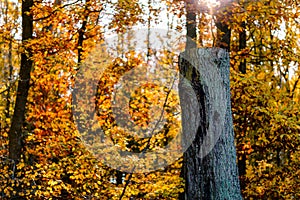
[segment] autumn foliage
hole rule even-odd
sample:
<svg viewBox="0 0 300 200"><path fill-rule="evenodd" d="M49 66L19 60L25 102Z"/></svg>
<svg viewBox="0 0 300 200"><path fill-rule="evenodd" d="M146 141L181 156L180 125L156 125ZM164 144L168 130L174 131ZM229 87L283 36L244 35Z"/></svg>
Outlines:
<svg viewBox="0 0 300 200"><path fill-rule="evenodd" d="M6 0L0 2L0 170L0 199L118 199L123 195L123 199L178 199L178 195L182 192L184 180L180 179L181 158L166 167L155 171L144 173L123 173L104 164L97 156L107 150L103 143L97 144L98 154L94 155L83 141L80 129L93 130L93 124L88 124L88 116L75 116L72 93L76 81L80 80L79 69L92 51L101 43L108 32L122 33L128 28L136 25L151 26L160 20L160 13L155 2L149 1L148 5L135 1L120 0L113 2L88 0L84 1L35 1L30 13L25 13L33 16L33 39L22 45L20 39L20 29L21 9L19 2ZM232 3L231 12L224 21L231 29L231 80L232 108L242 194L245 199L300 199L299 183L300 169L300 138L300 73L299 68L300 56L300 4L296 1L260 0L258 1L240 1ZM141 138L125 130L119 129L113 115L113 101L116 84L126 71L143 66L146 74L145 56L153 55L163 65L171 61L167 59L170 52L154 52L147 48L147 53L126 52L117 58L107 57L111 63L102 67L102 75L97 85L95 104L97 125L113 143L125 151L132 152L149 151L162 148L173 139L180 128L180 109L178 95L168 89L175 76L171 76L165 87L155 83L142 85L126 99L129 103L129 114L133 123L132 127L145 128L150 127L153 116L159 116L160 110L155 107L159 105L164 108L165 123L160 125L160 131L153 130L151 138ZM8 158L8 136L14 108L21 53L30 48L33 62L29 94L26 106L26 118L23 128L21 159L17 162ZM197 47L211 47L215 45L216 31L212 9L197 10ZM165 7L168 15L165 19L168 23L166 28L185 32L183 1L160 1ZM125 44L131 43L128 38L120 37L120 41ZM168 157L158 158L167 162ZM122 193L126 184L128 185L124 194ZM246 71L241 70L244 63ZM80 109L86 109L78 103ZM132 167L130 162L127 167Z"/></svg>

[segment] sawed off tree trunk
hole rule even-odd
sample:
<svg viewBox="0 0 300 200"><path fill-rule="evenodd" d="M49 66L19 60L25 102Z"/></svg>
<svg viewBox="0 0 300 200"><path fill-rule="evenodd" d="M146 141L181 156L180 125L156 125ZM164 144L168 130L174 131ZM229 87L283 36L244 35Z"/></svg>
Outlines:
<svg viewBox="0 0 300 200"><path fill-rule="evenodd" d="M234 142L233 124L232 120L230 98L229 67L229 56L226 50L219 48L207 48L197 49L195 48L187 50L180 55L180 72L182 76L180 80L179 91L182 114L183 144L190 140L193 137L192 143L184 154L183 169L183 176L185 180L185 191L179 199L186 200L237 200L242 199L240 191L236 161L236 152ZM191 98L190 90L186 89L187 85L191 85L196 98ZM194 105L198 103L198 107Z"/></svg>

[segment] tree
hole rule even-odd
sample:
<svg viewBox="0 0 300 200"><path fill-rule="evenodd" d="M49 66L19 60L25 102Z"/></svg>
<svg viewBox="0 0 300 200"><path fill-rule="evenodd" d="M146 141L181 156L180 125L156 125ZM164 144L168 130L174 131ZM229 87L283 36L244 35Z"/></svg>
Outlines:
<svg viewBox="0 0 300 200"><path fill-rule="evenodd" d="M22 2L22 44L24 48L23 52L21 54L21 64L19 76L17 94L14 112L12 119L11 126L9 133L9 157L17 162L21 159L22 139L23 133L22 129L25 121L25 112L28 94L29 89L30 85L29 86L30 80L30 74L32 67L32 62L31 58L32 54L32 50L30 48L26 47L26 43L32 38L33 30L33 17L30 13L30 10L33 5L33 0L26 0Z"/></svg>
<svg viewBox="0 0 300 200"><path fill-rule="evenodd" d="M229 58L226 50L213 48L207 49L190 49L194 47L187 42L186 51L181 55L180 72L182 76L180 87L180 94L182 113L183 143L186 143L187 138L192 137L195 131L195 137L191 145L184 154L182 173L185 180L185 191L180 198L188 200L197 199L241 199L236 159L230 101L229 72ZM216 24L218 31L216 45L229 50L231 30L224 20L224 16L229 14L220 15L218 12ZM189 1L186 8L187 16L187 38L196 38L196 22L195 11L191 10ZM185 87L187 80L191 85L196 94L196 99L191 98ZM219 105L225 112L218 112L221 110L214 110L214 104ZM221 88L220 83L224 84L226 88ZM194 23L191 28L189 23ZM222 98L217 97L220 93ZM227 12L224 8L223 12ZM214 131L211 127L215 127ZM195 106L197 103L199 107Z"/></svg>
<svg viewBox="0 0 300 200"><path fill-rule="evenodd" d="M159 21L168 18L168 36L172 36L172 31L187 32L187 47L181 58L181 76L180 89L183 117L184 139L196 139L185 154L182 174L187 178L185 195L201 195L193 190L200 188L209 200L209 195L221 195L230 184L236 183L231 189L237 191L236 173L233 156L226 166L231 169L231 181L225 181L221 169L230 154L234 155L231 122L223 124L222 120L230 120L228 69L228 55L224 50L212 47L221 47L230 51L231 89L231 101L237 154L243 198L248 199L299 199L299 131L300 127L299 100L300 95L299 46L299 1L280 0L236 1L226 10L226 0L219 3L222 9L209 7L213 2L195 1L165 0L161 2L149 0L146 5L137 1L123 0L115 1L75 0L33 1L30 11L25 12L26 16L34 18L32 37L21 42L21 2L4 0L0 4L0 134L0 199L6 199L153 199L178 199L179 193L183 191L184 180L179 176L183 159L178 159L171 165L153 172L141 173L124 173L103 165L83 141L84 133L80 136L77 130L94 131L98 126L91 126L90 118L74 113L70 91L74 90L74 81L81 80L78 70L87 71L83 63L99 65L106 69L98 84L96 105L98 113L96 121L119 149L129 152L153 151L163 149L180 130L180 107L177 93L170 92L169 87L152 84L146 84L131 92L121 79L126 71L140 65L143 73L149 75L153 69L145 67L153 58L162 69L172 64L177 71L178 58L168 51L156 51L151 39L155 32L150 29ZM27 98L19 98L26 90L20 92L17 105L25 105L25 120L17 127L22 127L16 139L21 159L15 160L9 158L8 138L15 102L17 82L24 70L19 72L22 52L28 59L22 59L22 66L27 61L31 62L30 85ZM114 31L121 33L136 26L149 27L145 38L148 42L142 53L125 51L135 49L134 34L122 34L119 57L114 59L109 56L91 63L87 63L91 51L99 53L97 42L102 43L105 35ZM165 125L150 138L141 138L130 128L147 127L154 115L161 112L156 106L164 104ZM112 113L122 116L122 109L117 109L116 105L129 107L128 115L132 120L128 128L120 129ZM98 139L87 135L101 156L109 150L108 145L94 142ZM158 76L167 75L164 81L172 82L177 77L170 73L155 69L154 74ZM153 158L162 163L167 162L173 152ZM115 90L122 90L126 101L117 100ZM141 166L151 167L147 158L137 162ZM75 114L82 122L82 128L73 122ZM225 130L222 135L215 134L211 127ZM160 10L164 4L169 13L167 17ZM95 95L87 87L85 98ZM78 107L86 114L85 106L78 103ZM119 162L117 155L113 148L111 155ZM171 150L181 149L176 145L170 145ZM20 78L19 91L25 85ZM134 162L125 163L131 170ZM213 144L217 143L214 148L202 144ZM97 78L97 72L87 75ZM142 81L141 76L136 75L137 82ZM200 166L198 171L189 166ZM155 37L156 42L165 38ZM196 50L195 47L210 47ZM218 121L221 126L213 126ZM131 76L127 80L132 83ZM111 65L105 65L109 60ZM193 134L197 136L188 138Z"/></svg>
<svg viewBox="0 0 300 200"><path fill-rule="evenodd" d="M299 39L299 24L297 25L299 9L296 2L288 1L260 1L256 2L240 1L233 10L233 14L231 19L233 34L231 47L233 51L231 55L232 67L232 103L239 164L241 180L243 184L243 195L245 199L257 198L262 199L285 199L296 198L300 194L292 187L288 188L286 180L295 181L295 175L294 171L298 171L295 166L297 162L293 157L299 155L298 143L295 134L299 132L297 112L298 100L292 97L298 94L292 91L299 78L299 70L297 66L299 62L299 49L297 43ZM241 62L245 62L245 74L241 73ZM244 30L246 34L246 43L241 34ZM241 41L247 46L242 50Z"/></svg>
<svg viewBox="0 0 300 200"><path fill-rule="evenodd" d="M241 199L236 162L233 131L230 102L229 79L229 63L228 54L222 49L193 49L186 52L184 57L180 65L181 73L191 84L196 94L200 110L196 112L193 100L185 91L187 91L183 82L180 89L181 105L182 109L183 137L188 139L196 130L196 134L192 144L184 154L183 167L186 184L184 199ZM214 104L221 105L220 109L226 111L219 113L213 108ZM225 91L216 86L226 85ZM217 97L219 93L224 93L221 99ZM198 123L200 128L196 129L190 128L197 126ZM222 117L225 117L222 124ZM197 116L197 112L199 112L200 116Z"/></svg>
<svg viewBox="0 0 300 200"><path fill-rule="evenodd" d="M16 4L8 1L1 2L0 7L2 13L1 20L4 24L1 24L0 38L0 42L1 48L0 54L1 60L0 58L1 79L0 83L1 87L0 93L1 97L0 109L1 125L0 125L2 130L9 129L11 118L12 111L14 104L14 99L16 91L16 82L17 80L14 74L15 74L18 69L19 63L19 55L16 49L18 48L19 42L16 38L17 29L19 28L19 23L16 22L19 16L20 9L18 9Z"/></svg>

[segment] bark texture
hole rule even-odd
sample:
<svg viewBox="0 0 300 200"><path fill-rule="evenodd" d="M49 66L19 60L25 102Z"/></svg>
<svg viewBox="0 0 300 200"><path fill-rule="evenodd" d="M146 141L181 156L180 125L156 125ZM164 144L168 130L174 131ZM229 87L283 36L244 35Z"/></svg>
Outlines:
<svg viewBox="0 0 300 200"><path fill-rule="evenodd" d="M226 50L218 48L205 48L201 49L191 49L186 51L180 55L180 72L182 76L179 85L179 91L182 113L183 143L193 139L192 143L184 154L183 170L182 173L185 180L185 193L179 198L186 200L237 200L242 199L240 189L236 159L236 152L234 142L233 124L232 120L230 98L229 65L229 56ZM196 100L192 96L187 88L187 84L192 87L196 96Z"/></svg>
<svg viewBox="0 0 300 200"><path fill-rule="evenodd" d="M31 53L30 49L26 48L25 47L25 51L21 53L21 63L18 84L17 94L15 106L10 130L9 135L9 158L17 161L20 159L22 146L22 129L25 119L25 111L30 83L30 74L32 66ZM28 15L33 4L33 0L22 0L22 41L23 45L30 39L32 38L33 30L33 19L32 15Z"/></svg>

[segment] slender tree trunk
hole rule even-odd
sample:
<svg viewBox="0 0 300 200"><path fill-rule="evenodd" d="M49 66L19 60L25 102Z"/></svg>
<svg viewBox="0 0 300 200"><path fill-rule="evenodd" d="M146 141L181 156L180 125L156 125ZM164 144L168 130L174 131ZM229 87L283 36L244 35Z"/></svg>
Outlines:
<svg viewBox="0 0 300 200"><path fill-rule="evenodd" d="M30 80L30 73L32 68L31 51L28 47L24 49L26 50L21 53L21 65L20 69L18 85L16 101L10 130L9 135L9 158L10 158L16 161L20 160L22 145L22 129L25 119L25 111L28 94L29 89L30 85L29 86ZM33 30L33 19L32 15L28 14L30 10L33 5L33 0L22 0L22 41L23 45L30 39L32 38Z"/></svg>
<svg viewBox="0 0 300 200"><path fill-rule="evenodd" d="M186 26L187 32L186 37L187 35L186 42L186 49L196 48L197 47L196 42L196 18L195 1L191 0L187 0L185 3L186 11Z"/></svg>
<svg viewBox="0 0 300 200"><path fill-rule="evenodd" d="M238 159L238 165L240 180L240 185L242 192L245 188L245 181L244 181L246 173L246 154L244 153L241 157L241 159ZM242 50L246 48L246 23L244 22L243 21L241 25L243 29L242 32L239 33L239 50ZM240 63L239 68L240 73L245 74L246 74L246 59L242 59Z"/></svg>
<svg viewBox="0 0 300 200"><path fill-rule="evenodd" d="M185 192L179 199L192 200L215 200L219 199L236 200L242 199L240 192L240 188L236 160L236 152L234 142L233 125L231 113L229 77L229 56L226 50L218 48L206 48L204 49L194 49L188 50L181 54L180 65L180 71L182 76L179 87L180 100L182 112L183 143L195 135L193 142L184 154L183 170L183 174L185 181ZM192 95L185 88L188 80L196 95L198 103L188 96ZM199 107L199 111L194 109Z"/></svg>
<svg viewBox="0 0 300 200"><path fill-rule="evenodd" d="M123 184L123 175L124 173L122 171L116 170L116 184L119 185Z"/></svg>
<svg viewBox="0 0 300 200"><path fill-rule="evenodd" d="M6 119L8 119L12 116L10 114L11 98L11 87L13 83L12 82L13 71L12 56L12 41L10 40L9 44L8 61L8 81L7 88L8 88L6 96L5 114Z"/></svg>
<svg viewBox="0 0 300 200"><path fill-rule="evenodd" d="M244 22L242 22L241 27L243 28L242 32L239 33L239 50L244 50L246 47L246 23ZM240 64L239 67L239 71L244 74L246 73L246 63L245 59L242 59Z"/></svg>
<svg viewBox="0 0 300 200"><path fill-rule="evenodd" d="M223 23L218 21L217 23L216 21L216 25L218 29L217 33L216 46L217 47L223 48L228 50L229 52L230 50L230 43L231 35L231 31L228 25L227 25Z"/></svg>
<svg viewBox="0 0 300 200"><path fill-rule="evenodd" d="M230 51L231 31L230 26L229 28L228 22L230 18L231 14L231 8L233 1L234 0L223 0L219 7L216 7L215 10L216 11L215 16L216 20L215 22L217 29L216 47L224 48L225 49L229 51Z"/></svg>
<svg viewBox="0 0 300 200"><path fill-rule="evenodd" d="M14 35L12 35L10 40L9 43L8 56L7 54L8 60L8 67L7 72L5 68L5 77L9 77L7 79L7 91L5 99L6 99L5 111L5 115L6 119L8 119L12 116L10 115L11 97L11 87L13 83L12 84L13 68L13 57L12 53L13 49L13 44L12 37L14 37ZM8 0L5 0L5 19L4 17L5 24L6 24L10 23L8 21L9 13L8 15L9 4ZM5 123L5 126L9 126L10 125Z"/></svg>
<svg viewBox="0 0 300 200"><path fill-rule="evenodd" d="M83 44L85 39L84 37L86 30L87 22L88 24L89 12L90 0L86 0L84 14L83 18L82 25L78 32L79 32L78 41L78 45L77 49L78 53L78 59L77 61L79 66L81 63L83 58L82 57L83 52L84 52L83 48Z"/></svg>

